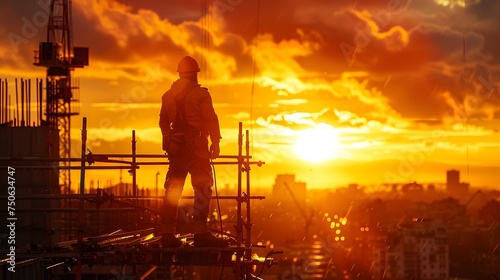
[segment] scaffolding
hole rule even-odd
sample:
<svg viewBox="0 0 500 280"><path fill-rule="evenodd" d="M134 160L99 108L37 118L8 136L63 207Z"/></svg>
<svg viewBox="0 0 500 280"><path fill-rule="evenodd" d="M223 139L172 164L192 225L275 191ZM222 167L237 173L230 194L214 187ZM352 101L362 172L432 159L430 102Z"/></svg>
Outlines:
<svg viewBox="0 0 500 280"><path fill-rule="evenodd" d="M161 248L158 224L153 221L161 214L158 208L152 207L151 201L157 201L152 205L158 205L159 196L139 195L137 184L137 170L142 166L168 164L168 155L137 154L135 131L132 131L132 145L131 154L95 154L87 150L86 143L87 139L86 118L83 118L81 154L81 158L58 159L50 158L16 158L15 169L37 169L46 170L53 169L53 166L29 165L34 161L60 162L65 160L72 165L58 165L57 169L80 170L80 188L78 194L36 194L17 196L15 200L39 200L76 201L71 208L20 208L15 211L22 212L73 213L77 216L76 226L68 228L76 233L76 239L62 241L46 245L32 245L17 251L16 258L24 260L31 260L39 266L39 261L43 259L46 270L63 267L66 272L73 271L75 279L82 280L82 267L87 266L91 267L98 264L129 266L133 267L131 273L135 279L153 279L148 277L164 266L208 266L231 267L236 279L260 279L254 275L258 267L261 271L274 264L271 255L279 253L272 250L264 257L260 257L252 250L257 247L266 248L252 243L251 200L262 200L266 197L251 195L250 174L252 165L262 166L264 162L251 160L250 152L249 130L243 134L242 123L239 123L238 141L238 155L223 155L219 157L220 161L214 161L213 165L237 165L237 194L224 196L216 194L213 199L236 200L236 219L234 227L236 234L226 233L223 228L214 231L231 241L229 247L192 247L192 235L187 234L182 236L183 246L176 248ZM98 188L96 193L85 193L85 172L100 169L128 169L132 177L132 195L116 195L105 190ZM103 234L99 228L102 221L109 226L113 219L100 221L101 217L114 213L120 215L127 212L133 214L128 216L133 228L125 229L116 228ZM97 225L99 234L90 236L84 234L92 229L92 223ZM13 159L1 158L3 169L6 161L11 164ZM5 272L5 259L0 264ZM182 199L192 199L192 196L182 196ZM112 205L116 208L107 208L103 205ZM245 144L243 138L246 134Z"/></svg>

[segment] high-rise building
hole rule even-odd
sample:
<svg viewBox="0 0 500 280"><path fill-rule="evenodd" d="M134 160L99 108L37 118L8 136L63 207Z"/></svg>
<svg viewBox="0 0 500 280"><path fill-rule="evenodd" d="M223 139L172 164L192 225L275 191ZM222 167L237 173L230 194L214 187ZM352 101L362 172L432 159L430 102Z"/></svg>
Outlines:
<svg viewBox="0 0 500 280"><path fill-rule="evenodd" d="M427 280L448 279L449 275L449 250L447 242L447 236L445 227L442 222L434 220L421 220L406 224L401 225L396 235L387 240L392 240L391 244L382 244L373 247L374 265L374 271L377 275L377 279L418 279Z"/></svg>
<svg viewBox="0 0 500 280"><path fill-rule="evenodd" d="M290 205L294 205L293 202L294 199L299 203L303 205L306 200L306 184L302 182L295 182L295 174L279 174L276 178L275 183L273 187L273 200L280 200L284 204Z"/></svg>
<svg viewBox="0 0 500 280"><path fill-rule="evenodd" d="M457 170L449 170L447 171L447 175L446 188L448 193L455 197L464 199L468 194L469 192L469 184L467 183L461 183L460 180L460 172Z"/></svg>
<svg viewBox="0 0 500 280"><path fill-rule="evenodd" d="M446 179L447 177L446 184L446 190L451 193L454 192L455 192L459 189L460 185L460 172L457 170L448 170L446 174Z"/></svg>

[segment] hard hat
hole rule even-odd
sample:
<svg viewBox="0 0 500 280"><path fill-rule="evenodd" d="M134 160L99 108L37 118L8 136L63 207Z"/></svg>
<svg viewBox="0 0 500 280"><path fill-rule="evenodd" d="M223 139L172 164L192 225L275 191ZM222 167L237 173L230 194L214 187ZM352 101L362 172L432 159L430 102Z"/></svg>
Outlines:
<svg viewBox="0 0 500 280"><path fill-rule="evenodd" d="M177 71L177 72L181 73L192 72L199 72L201 71L196 60L190 56L186 56L182 58L178 64Z"/></svg>

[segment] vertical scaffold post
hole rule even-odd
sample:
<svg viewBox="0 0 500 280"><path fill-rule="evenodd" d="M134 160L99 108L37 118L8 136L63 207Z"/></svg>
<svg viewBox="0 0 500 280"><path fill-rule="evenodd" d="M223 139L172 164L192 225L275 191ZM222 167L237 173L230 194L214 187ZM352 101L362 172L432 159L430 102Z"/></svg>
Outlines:
<svg viewBox="0 0 500 280"><path fill-rule="evenodd" d="M132 164L131 168L132 176L132 181L133 195L135 199L137 195L136 175L136 145L135 130L132 130Z"/></svg>
<svg viewBox="0 0 500 280"><path fill-rule="evenodd" d="M250 195L251 197L250 176L250 145L249 130L247 130L245 135L246 139L245 146L246 149L245 154L245 161L246 181L246 200L245 198L246 206L246 220L245 224L246 230L246 234L245 245L247 249L245 252L245 259L251 259L251 230L252 230L250 202L251 202ZM246 269L246 276L251 280L251 267L247 266Z"/></svg>
<svg viewBox="0 0 500 280"><path fill-rule="evenodd" d="M1 111L0 118L0 123L4 123L4 106L6 110L8 107L3 104L4 99L3 94L4 96L4 84L3 80L0 79L0 113ZM5 120L6 123L8 121L6 120ZM7 104L6 102L5 104Z"/></svg>
<svg viewBox="0 0 500 280"><path fill-rule="evenodd" d="M19 121L19 105L18 86L18 82L16 77L15 80L15 84L16 100L16 113L15 117L14 126L17 126L17 122Z"/></svg>
<svg viewBox="0 0 500 280"><path fill-rule="evenodd" d="M250 201L251 192L250 181L250 145L249 130L246 130L246 141L245 145L246 149L245 169L246 173L246 195L247 199L245 200L247 213L246 214L246 224L245 222L246 228L246 243L245 243L247 248L250 248L251 244L251 230L252 226L251 221L251 211L250 206L251 208ZM247 259L251 256L247 255ZM248 253L250 253L249 250Z"/></svg>
<svg viewBox="0 0 500 280"><path fill-rule="evenodd" d="M86 147L87 133L86 129L87 123L87 118L83 116L82 136L81 158L81 166L80 185L80 194L84 194L85 178L85 159Z"/></svg>
<svg viewBox="0 0 500 280"><path fill-rule="evenodd" d="M79 194L82 195L84 194L85 178L85 155L86 149L87 131L86 129L87 125L87 120L85 116L83 119L82 130L81 165L80 181L80 185ZM79 213L78 217L79 223L77 231L77 240L78 250L81 256L83 253L83 239L84 217L84 200L79 198ZM75 272L76 276L76 280L81 280L81 274L82 262L81 257L77 257L76 270Z"/></svg>
<svg viewBox="0 0 500 280"><path fill-rule="evenodd" d="M9 91L8 80L5 78L4 84L5 88L4 87L5 101L5 122L9 122L10 118L9 114L10 112L10 98Z"/></svg>
<svg viewBox="0 0 500 280"><path fill-rule="evenodd" d="M134 196L133 203L138 206L137 188L136 163L137 163L136 150L136 137L135 130L132 130L132 162L131 166L132 180L133 198ZM136 210L135 213L135 229L138 230L139 228L139 219L140 215ZM137 276L137 266L134 264L132 268L133 274L133 275Z"/></svg>
<svg viewBox="0 0 500 280"><path fill-rule="evenodd" d="M10 97L9 96L8 85L8 81L5 77L4 85L4 89L5 101L4 106L5 104L5 111L4 109L5 115L4 117L5 121L5 122L9 122L9 113L10 109L9 102Z"/></svg>
<svg viewBox="0 0 500 280"><path fill-rule="evenodd" d="M21 127L24 127L25 123L24 116L24 94L25 96L24 89L24 80L25 79L21 78Z"/></svg>
<svg viewBox="0 0 500 280"><path fill-rule="evenodd" d="M136 162L137 164L136 151L136 139L135 130L132 130L132 162L131 167L132 183L132 187L134 200L133 200L136 205L138 202L137 193L138 193L137 189ZM135 221L136 229L138 229L138 222L139 216L136 211L136 217Z"/></svg>
<svg viewBox="0 0 500 280"><path fill-rule="evenodd" d="M27 98L27 126L31 126L32 125L31 120L31 79L28 79L27 84L27 92L26 90Z"/></svg>
<svg viewBox="0 0 500 280"><path fill-rule="evenodd" d="M43 103L43 81L41 78L38 84L38 91L40 103L39 104L39 115L40 125L42 125L43 113L43 107L42 109Z"/></svg>
<svg viewBox="0 0 500 280"><path fill-rule="evenodd" d="M243 237L242 226L243 223L242 218L241 208L242 200L242 169L243 165L242 150L242 143L243 139L242 130L242 122L239 123L238 138L238 166L237 189L238 187L237 194L237 222L236 226L237 240L237 247L239 248L242 244ZM236 265L235 269L237 279L242 276L241 271L241 262L242 254L238 249L236 260Z"/></svg>

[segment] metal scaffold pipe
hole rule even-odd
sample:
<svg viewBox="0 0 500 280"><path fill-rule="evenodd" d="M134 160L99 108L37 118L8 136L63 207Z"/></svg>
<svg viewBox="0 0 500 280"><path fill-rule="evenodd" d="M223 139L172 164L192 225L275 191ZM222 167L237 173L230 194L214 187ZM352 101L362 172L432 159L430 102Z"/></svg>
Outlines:
<svg viewBox="0 0 500 280"><path fill-rule="evenodd" d="M23 127L25 126L24 111L24 79L21 78L21 127Z"/></svg>
<svg viewBox="0 0 500 280"><path fill-rule="evenodd" d="M0 112L0 123L4 123L3 116L4 118L4 105L3 103L4 99L3 94L4 96L4 84L2 80L0 80Z"/></svg>
<svg viewBox="0 0 500 280"><path fill-rule="evenodd" d="M85 180L85 156L87 136L87 119L85 116L83 119L81 141L82 139L81 156L81 162L80 185L80 190L79 194L84 196ZM79 210L78 221L79 221L77 237L77 244L79 252L83 255L83 236L84 222L85 224L84 217L84 200L79 200ZM81 280L82 259L78 257L76 267L76 274L77 280Z"/></svg>
<svg viewBox="0 0 500 280"><path fill-rule="evenodd" d="M120 158L130 158L134 156L131 154L108 154L94 153L93 156L117 157ZM168 155L164 154L163 155L151 154L135 154L136 159L137 158L168 158ZM238 159L240 156L236 155L220 155L216 158L234 159ZM246 158L246 156L241 156L242 157ZM252 158L253 157L249 156L247 157Z"/></svg>
<svg viewBox="0 0 500 280"><path fill-rule="evenodd" d="M80 184L80 194L82 195L84 194L85 176L85 166L86 162L85 157L86 148L87 134L87 129L86 131L87 123L87 119L85 116L83 119L82 136L81 159L81 165Z"/></svg>
<svg viewBox="0 0 500 280"><path fill-rule="evenodd" d="M5 105L3 103L4 99L3 94L4 96L4 83L1 79L0 82L0 113L1 111L0 118L0 123L4 123L4 119L3 121L4 115L4 107Z"/></svg>
<svg viewBox="0 0 500 280"><path fill-rule="evenodd" d="M242 124L243 123L239 122L238 137L238 161L237 194L238 198L237 199L237 210L236 239L236 244L238 248L242 245L243 241L242 223L243 223L241 214L242 182L242 174L241 176L243 159L242 158L242 142L243 138L242 133ZM241 266L242 256L241 252L237 252L236 257L236 275L242 275L242 268Z"/></svg>
<svg viewBox="0 0 500 280"><path fill-rule="evenodd" d="M252 227L251 220L250 199L249 198L251 193L250 182L250 166L248 157L247 157L245 161L246 181L246 192L245 196L246 208L246 224L245 222L246 230L246 241L245 246L250 249L251 243L251 231ZM245 143L246 151L246 156L250 156L249 155L250 151L250 145L249 130L246 130L246 145ZM251 251L246 251L247 255L246 254L246 258L251 258Z"/></svg>
<svg viewBox="0 0 500 280"><path fill-rule="evenodd" d="M22 201L58 200L64 202L57 206L51 203L52 206L28 207L20 208L19 211L25 213L31 212L50 213L61 216L68 223L61 229L71 234L69 238L72 245L71 252L75 254L75 272L76 279L81 279L82 266L86 264L87 259L81 256L90 256L96 253L88 250L88 232L97 232L100 236L103 230L111 229L117 230L104 222L101 226L101 215L107 221L121 212L127 212L128 221L127 228L138 229L155 224L159 217L161 207L154 207L156 201L165 199L162 195L150 195L146 188L139 189L137 181L140 166L169 164L167 155L137 154L137 140L135 130L132 131L131 154L94 154L87 150L87 118L84 116L81 131L81 157L77 158L10 157L0 157L0 162L7 161L18 169L47 170L80 170L80 185L75 194L68 193L54 194L23 194L15 198ZM237 279L252 279L252 267L257 263L264 266L264 262L257 262L253 259L252 248L256 247L251 243L252 229L250 203L252 199L264 200L265 196L252 196L250 185L250 165L255 164L261 166L264 162L251 160L250 151L250 131L246 130L246 141L243 137L242 123L239 123L238 142L238 154L221 156L221 162L214 161L213 165L237 165L238 191L236 195L216 195L211 199L223 199L236 201L237 215L224 222L233 224L236 231L235 236L223 229L214 232L224 235L235 241L227 248L218 248L231 258L219 260L214 264L211 260L210 265L232 265ZM132 192L130 192L130 184L125 184L125 192L117 187L101 188L94 189L92 184L85 192L85 180L89 170L120 170L129 169L132 176ZM155 232L147 243L156 244L160 238ZM187 256L196 253L200 248L184 248ZM188 195L179 197L184 200L194 200L194 196ZM57 166L35 166L41 162L46 164L50 162ZM206 259L192 259L206 265ZM130 244L135 244L140 241L134 237ZM139 248L131 247L138 256L141 252L136 252ZM136 266L138 263L128 261L129 265ZM158 252L165 254L165 249L160 248ZM141 272L137 269L133 273L137 276ZM247 172L244 183L242 172ZM242 203L246 203L246 210L242 209ZM143 247L145 253L154 254ZM73 163L64 165L59 162ZM16 166L25 162L25 166ZM197 265L192 262L185 265ZM140 158L146 159L141 163ZM105 238L113 239L109 235ZM22 115L28 117L29 113ZM243 184L247 184L245 190Z"/></svg>
<svg viewBox="0 0 500 280"><path fill-rule="evenodd" d="M39 109L39 122L40 126L42 125L43 115L43 111L42 107L43 103L43 81L41 78L37 83L37 88L39 99L40 101L38 111Z"/></svg>
<svg viewBox="0 0 500 280"><path fill-rule="evenodd" d="M132 182L133 192L133 196L137 196L137 192L136 175L136 145L135 130L133 130L132 133L132 164Z"/></svg>
<svg viewBox="0 0 500 280"><path fill-rule="evenodd" d="M52 199L57 200L61 199L84 200L89 200L98 198L96 194L48 194L32 194L26 195L16 196L16 200L43 200ZM113 196L114 199L124 199L129 200L135 198L138 200L163 200L163 196L136 196L138 197L130 196ZM211 197L214 199L237 199L238 196L231 195L218 195ZM248 199L257 199L262 200L266 198L263 196L248 196ZM181 199L187 199L191 200L195 197L191 195L187 195L185 196L181 196ZM0 196L0 199L7 199L7 196Z"/></svg>
<svg viewBox="0 0 500 280"><path fill-rule="evenodd" d="M29 79L28 78L26 87L27 103L27 120L28 126L31 126L31 79Z"/></svg>
<svg viewBox="0 0 500 280"><path fill-rule="evenodd" d="M16 100L16 119L14 123L14 126L17 126L17 122L19 119L19 104L18 91L18 87L17 78L15 78L15 84Z"/></svg>

